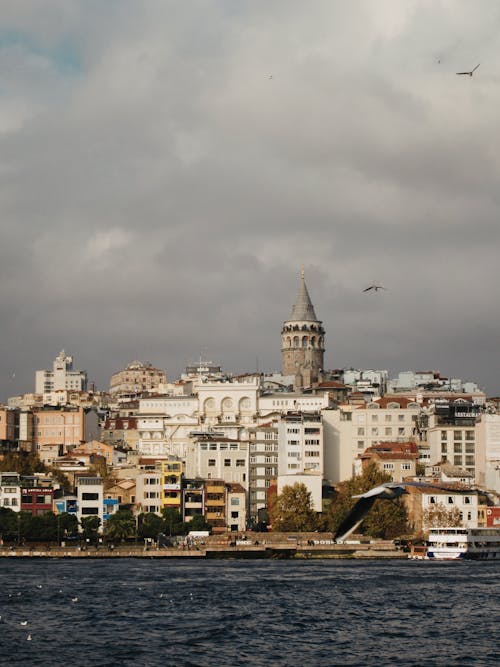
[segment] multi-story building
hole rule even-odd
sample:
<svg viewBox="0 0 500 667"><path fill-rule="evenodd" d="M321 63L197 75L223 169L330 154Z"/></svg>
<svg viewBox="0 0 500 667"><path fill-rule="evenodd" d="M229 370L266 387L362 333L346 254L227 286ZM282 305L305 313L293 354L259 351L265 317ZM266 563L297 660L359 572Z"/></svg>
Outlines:
<svg viewBox="0 0 500 667"><path fill-rule="evenodd" d="M121 397L127 400L149 394L154 394L159 393L161 386L167 384L167 379L165 371L153 367L149 362L143 363L139 361L133 361L122 370L112 375L110 382L109 394L114 398Z"/></svg>
<svg viewBox="0 0 500 667"><path fill-rule="evenodd" d="M139 473L136 478L136 505L139 512L160 514L162 507L162 482L163 476L161 472L153 469Z"/></svg>
<svg viewBox="0 0 500 667"><path fill-rule="evenodd" d="M89 477L84 476L75 478L78 507L77 514L79 521L89 516L96 516L101 520L100 532L102 532L104 517L104 502L103 479L100 477Z"/></svg>
<svg viewBox="0 0 500 667"><path fill-rule="evenodd" d="M403 497L408 513L408 519L413 532L418 533L425 532L430 527L425 518L428 511L437 507L448 511L457 508L460 513L460 519L463 527L470 528L478 526L478 495L476 491L463 489L455 485L449 485L448 489L437 489L433 487L407 487L407 493Z"/></svg>
<svg viewBox="0 0 500 667"><path fill-rule="evenodd" d="M224 480L211 479L206 481L206 498L205 502L206 510L205 515L207 523L209 523L214 533L218 533L225 532L227 528L226 519L227 497L227 486Z"/></svg>
<svg viewBox="0 0 500 667"><path fill-rule="evenodd" d="M204 480L198 479L185 479L183 486L183 521L187 523L191 521L196 516L201 516L205 515L206 506L205 508L206 488Z"/></svg>
<svg viewBox="0 0 500 667"><path fill-rule="evenodd" d="M70 409L39 409L34 412L33 437L33 444L35 451L39 451L42 445L62 445L65 452L69 447L76 446L85 441L85 411L81 408L72 408Z"/></svg>
<svg viewBox="0 0 500 667"><path fill-rule="evenodd" d="M267 509L267 491L273 479L277 479L278 473L278 431L276 423L268 423L248 430L249 440L249 514L251 519L258 520L259 510Z"/></svg>
<svg viewBox="0 0 500 667"><path fill-rule="evenodd" d="M19 512L21 508L21 482L19 473L15 472L0 472L0 507L8 508L14 511Z"/></svg>
<svg viewBox="0 0 500 667"><path fill-rule="evenodd" d="M241 532L246 530L247 521L246 500L246 494L245 490L240 484L234 483L229 483L227 486L227 506L226 510L227 522L227 529L231 532Z"/></svg>
<svg viewBox="0 0 500 667"><path fill-rule="evenodd" d="M354 472L354 466L359 454L369 447L382 441L395 441L399 442L412 441L417 437L416 421L422 410L420 403L405 397L386 396L380 399L368 403L340 405L338 409L322 411L324 434L325 466L325 477L333 483L350 479ZM420 451L419 462L424 463L430 461L430 455L425 442L418 441Z"/></svg>
<svg viewBox="0 0 500 667"><path fill-rule="evenodd" d="M370 462L374 462L381 471L391 476L391 482L401 482L408 477L414 477L417 471L416 467L419 456L419 452L416 443L412 442L379 442L366 449L362 454L358 455L359 467L354 470L358 475Z"/></svg>
<svg viewBox="0 0 500 667"><path fill-rule="evenodd" d="M186 461L186 474L187 478L221 479L227 482L238 482L246 489L248 485L249 442L207 434L194 437L192 442L187 446Z"/></svg>
<svg viewBox="0 0 500 667"><path fill-rule="evenodd" d="M54 488L52 480L36 476L23 476L21 479L21 511L25 511L30 512L33 516L53 511Z"/></svg>
<svg viewBox="0 0 500 667"><path fill-rule="evenodd" d="M59 390L68 390L85 391L87 387L87 375L86 371L73 370L73 357L68 355L62 350L53 362L53 367L52 371L46 370L40 370L36 371L35 384L35 394L42 394Z"/></svg>
<svg viewBox="0 0 500 667"><path fill-rule="evenodd" d="M106 417L102 426L100 439L104 442L114 446L122 447L128 449L136 450L139 438L137 427L137 417L123 417L117 416L115 417Z"/></svg>
<svg viewBox="0 0 500 667"><path fill-rule="evenodd" d="M172 508L182 513L182 494L183 466L182 461L174 461L170 460L161 462L161 505L162 509Z"/></svg>
<svg viewBox="0 0 500 667"><path fill-rule="evenodd" d="M0 406L0 451L10 450L16 448L17 448L16 427L16 418L18 411L4 406Z"/></svg>

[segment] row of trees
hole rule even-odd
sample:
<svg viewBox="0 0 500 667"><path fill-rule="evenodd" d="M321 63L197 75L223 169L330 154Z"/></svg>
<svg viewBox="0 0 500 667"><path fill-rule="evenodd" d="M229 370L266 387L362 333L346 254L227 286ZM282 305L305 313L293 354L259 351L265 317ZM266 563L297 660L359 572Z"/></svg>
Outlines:
<svg viewBox="0 0 500 667"><path fill-rule="evenodd" d="M78 538L94 542L98 539L101 522L99 517L94 515L83 517L79 523L75 515L67 513L57 515L51 512L33 516L28 512L16 512L9 508L0 508L0 534L5 542L59 542L65 540L74 540ZM162 516L151 513L145 513L134 516L130 510L120 510L110 517L104 527L103 535L110 541L122 541L136 538L156 538L160 532L170 536L185 535L191 530L210 530L203 516L196 516L188 523L184 523L179 512L171 508L163 509Z"/></svg>
<svg viewBox="0 0 500 667"><path fill-rule="evenodd" d="M284 487L281 494L270 500L270 518L273 530L287 532L293 531L302 532L312 532L316 531L335 532L357 501L353 496L364 493L372 488L390 480L390 476L383 472L372 461L363 471L361 475L337 485L330 499L326 501L322 513L318 514L312 509L311 496L304 484L296 484ZM377 501L357 531L375 537L389 539L408 533L406 508L401 499L393 501Z"/></svg>

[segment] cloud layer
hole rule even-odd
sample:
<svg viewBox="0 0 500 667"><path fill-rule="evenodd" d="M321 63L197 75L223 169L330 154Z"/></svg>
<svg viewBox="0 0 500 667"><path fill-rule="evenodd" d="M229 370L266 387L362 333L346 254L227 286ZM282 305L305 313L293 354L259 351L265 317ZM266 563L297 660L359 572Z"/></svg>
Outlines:
<svg viewBox="0 0 500 667"><path fill-rule="evenodd" d="M103 389L111 373L135 358L149 360L172 376L201 355L234 371L280 368L280 327L290 312L298 284L300 266L304 264L310 295L327 331L326 366L441 370L443 374L475 380L490 393L500 392L495 364L500 317L497 307L500 155L497 117L500 98L500 9L491 3L433 0L358 2L202 2L34 0L21 3L12 0L3 6L0 36L0 316L0 396L34 389L34 370L47 367L63 346ZM366 295L361 290L375 280L389 287L386 292ZM481 62L473 78L455 76Z"/></svg>

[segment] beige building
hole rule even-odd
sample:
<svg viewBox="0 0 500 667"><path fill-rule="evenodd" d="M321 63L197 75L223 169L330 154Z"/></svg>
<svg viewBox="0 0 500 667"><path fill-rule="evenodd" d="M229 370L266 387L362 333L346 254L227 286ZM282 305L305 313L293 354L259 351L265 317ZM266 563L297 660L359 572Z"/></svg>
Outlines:
<svg viewBox="0 0 500 667"><path fill-rule="evenodd" d="M14 443L15 439L16 411L6 407L0 407L0 443Z"/></svg>
<svg viewBox="0 0 500 667"><path fill-rule="evenodd" d="M33 440L34 449L38 452L43 445L63 445L63 451L67 451L69 447L76 446L85 441L85 413L82 407L73 409L43 409L34 411L34 422L33 427L34 431Z"/></svg>
<svg viewBox="0 0 500 667"><path fill-rule="evenodd" d="M230 532L242 532L246 530L247 517L246 502L246 494L245 490L240 484L234 483L229 483L227 486L227 507L226 511L227 521L227 527Z"/></svg>
<svg viewBox="0 0 500 667"><path fill-rule="evenodd" d="M371 446L358 456L359 467L356 465L356 473L361 474L363 470L369 463L374 462L381 471L389 475L392 482L401 482L408 477L414 477L417 471L416 467L419 456L418 447L414 442L381 442Z"/></svg>
<svg viewBox="0 0 500 667"><path fill-rule="evenodd" d="M84 391L87 387L87 372L73 369L73 357L68 355L62 350L54 361L52 370L40 370L36 371L35 382L35 394L41 394L48 393L60 390L69 390Z"/></svg>
<svg viewBox="0 0 500 667"><path fill-rule="evenodd" d="M139 361L133 361L122 370L112 375L110 382L109 394L113 397L121 396L130 398L141 396L145 394L153 394L158 393L160 385L165 385L167 380L165 371L153 367L149 362L143 363Z"/></svg>

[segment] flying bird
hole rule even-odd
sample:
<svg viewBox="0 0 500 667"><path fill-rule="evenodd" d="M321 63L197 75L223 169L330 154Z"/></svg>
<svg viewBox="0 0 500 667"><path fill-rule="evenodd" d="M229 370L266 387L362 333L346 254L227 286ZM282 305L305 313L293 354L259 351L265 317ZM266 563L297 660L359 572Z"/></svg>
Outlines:
<svg viewBox="0 0 500 667"><path fill-rule="evenodd" d="M363 290L363 292L367 292L372 290L376 292L380 290L384 290L388 289L380 285L377 285L373 284L375 285L370 285L370 286Z"/></svg>
<svg viewBox="0 0 500 667"><path fill-rule="evenodd" d="M460 75L467 75L471 77L473 76L473 74L477 69L480 65L480 63L470 71L458 72L455 74Z"/></svg>
<svg viewBox="0 0 500 667"><path fill-rule="evenodd" d="M26 626L28 625L28 621L27 620L25 621L21 621L20 624L22 626Z"/></svg>
<svg viewBox="0 0 500 667"><path fill-rule="evenodd" d="M373 488L363 494L352 496L359 499L337 529L332 538L336 541L342 541L354 531L361 523L372 507L376 500L381 499L390 500L394 500L407 493L407 487L420 487L433 488L441 490L450 490L446 487L424 482L404 482L398 483L392 482L388 482ZM455 489L454 489L454 493L461 493Z"/></svg>

